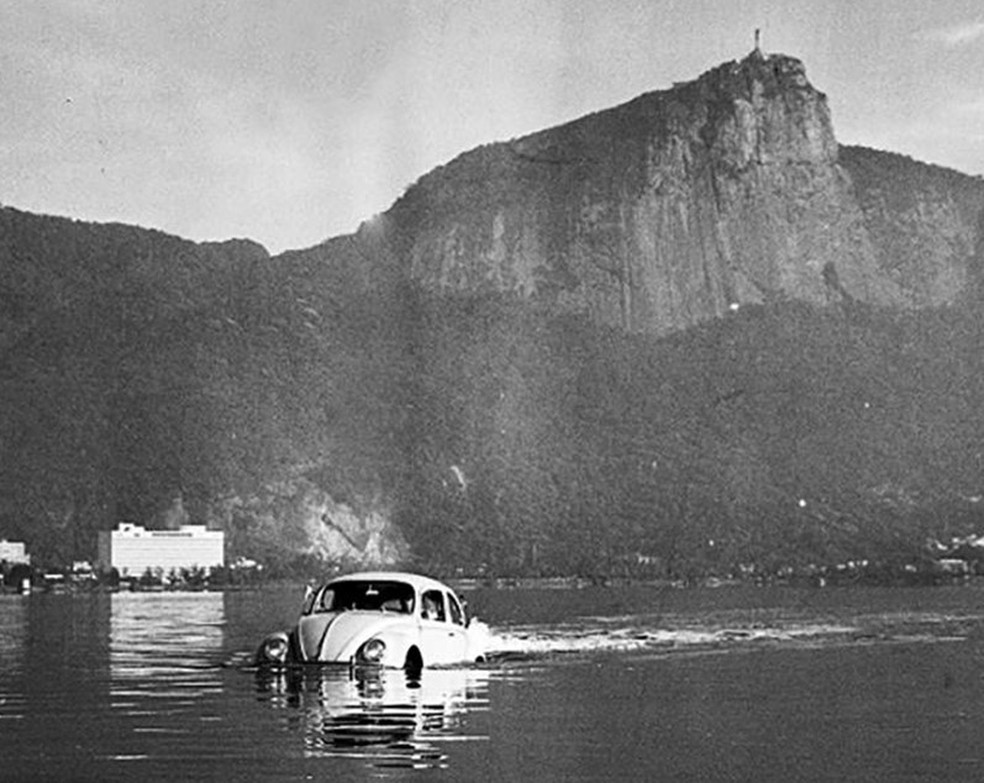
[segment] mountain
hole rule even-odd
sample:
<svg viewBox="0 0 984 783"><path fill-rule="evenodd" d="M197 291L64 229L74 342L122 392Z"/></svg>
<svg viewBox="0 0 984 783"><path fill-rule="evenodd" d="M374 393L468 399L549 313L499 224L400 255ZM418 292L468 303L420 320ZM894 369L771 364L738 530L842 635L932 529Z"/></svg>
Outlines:
<svg viewBox="0 0 984 783"><path fill-rule="evenodd" d="M798 59L755 52L689 82L530 136L473 150L422 177L387 211L348 235L274 257L249 240L199 244L131 226L91 224L0 208L0 535L26 540L36 554L53 561L92 556L96 531L125 518L162 526L187 517L226 529L231 552L283 565L298 557L356 565L400 562L440 571L603 574L642 570L677 577L864 558L915 557L927 539L981 528L984 362L980 284L984 245L984 182L886 152L837 145L825 96L811 86Z"/></svg>
<svg viewBox="0 0 984 783"><path fill-rule="evenodd" d="M975 238L980 235L981 181L885 155L837 145L825 96L811 86L799 59L755 51L744 60L721 65L695 80L540 133L466 153L422 178L386 213L387 224L411 277L427 289L442 292L507 292L632 331L662 335L725 315L737 306L791 299L823 305L843 299L897 308L952 303L969 290L971 273L981 265Z"/></svg>

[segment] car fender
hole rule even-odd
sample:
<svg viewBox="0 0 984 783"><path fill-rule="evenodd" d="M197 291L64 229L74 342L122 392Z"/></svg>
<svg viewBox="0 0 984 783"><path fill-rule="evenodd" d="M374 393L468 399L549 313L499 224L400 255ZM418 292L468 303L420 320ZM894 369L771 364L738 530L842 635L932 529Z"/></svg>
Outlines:
<svg viewBox="0 0 984 783"><path fill-rule="evenodd" d="M466 634L468 641L468 656L471 661L480 661L485 659L491 647L491 629L486 623L472 619L469 623L466 630Z"/></svg>
<svg viewBox="0 0 984 783"><path fill-rule="evenodd" d="M275 632L265 637L257 649L254 656L254 664L258 665L287 663L291 660L293 641L290 634L283 632ZM282 650L282 656L271 656L269 652L271 648Z"/></svg>
<svg viewBox="0 0 984 783"><path fill-rule="evenodd" d="M420 652L419 630L409 628L395 628L376 634L372 638L378 638L386 643L386 651L381 665L392 668L399 668L405 665L411 648L416 648Z"/></svg>

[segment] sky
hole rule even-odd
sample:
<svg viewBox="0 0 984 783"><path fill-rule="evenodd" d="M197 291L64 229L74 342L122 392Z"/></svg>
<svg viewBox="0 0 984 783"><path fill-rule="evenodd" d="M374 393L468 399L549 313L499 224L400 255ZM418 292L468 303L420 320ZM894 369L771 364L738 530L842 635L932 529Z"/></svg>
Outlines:
<svg viewBox="0 0 984 783"><path fill-rule="evenodd" d="M350 231L388 207L421 175L478 145L522 136L693 78L724 61L742 58L754 47L754 28L762 28L762 50L801 58L813 85L828 95L838 141L884 149L973 174L984 172L984 7L977 0L170 0L0 0L0 204L32 212L155 228L197 241L249 236L273 253L309 246Z"/></svg>

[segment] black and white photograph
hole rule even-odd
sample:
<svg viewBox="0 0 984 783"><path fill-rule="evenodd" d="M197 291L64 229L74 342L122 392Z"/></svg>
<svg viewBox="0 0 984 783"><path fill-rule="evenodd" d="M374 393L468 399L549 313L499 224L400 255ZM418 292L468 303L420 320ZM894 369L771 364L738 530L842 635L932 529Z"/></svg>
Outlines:
<svg viewBox="0 0 984 783"><path fill-rule="evenodd" d="M966 0L0 0L0 779L6 781L641 781L981 781L984 771L984 6Z"/></svg>

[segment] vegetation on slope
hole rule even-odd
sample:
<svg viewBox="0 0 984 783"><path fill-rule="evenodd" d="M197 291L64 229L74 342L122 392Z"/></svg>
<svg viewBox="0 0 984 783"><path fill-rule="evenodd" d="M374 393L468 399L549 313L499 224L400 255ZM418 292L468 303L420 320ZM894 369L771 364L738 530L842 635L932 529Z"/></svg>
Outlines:
<svg viewBox="0 0 984 783"><path fill-rule="evenodd" d="M820 310L797 304L745 309L733 317L665 340L628 336L577 320L550 321L502 302L461 300L426 324L429 344L412 435L415 475L412 495L402 504L417 552L429 566L544 574L626 573L643 563L651 573L678 578L737 573L742 565L766 570L849 559L917 556L928 537L966 532L978 525L980 417L975 408L984 388L976 349L983 327L975 312L951 310L904 315L859 310Z"/></svg>
<svg viewBox="0 0 984 783"><path fill-rule="evenodd" d="M927 540L981 530L981 452L984 388L981 310L971 295L958 306L922 311L876 311L853 303L817 308L788 301L741 309L727 317L662 339L624 333L499 294L441 297L401 283L392 259L365 234L273 260L249 243L208 246L124 226L96 226L2 210L0 362L0 535L27 541L38 559L59 562L94 556L95 532L126 518L159 526L179 506L195 521L224 525L232 555L258 556L281 567L313 545L298 508L313 498L345 505L352 516L384 515L394 520L409 546L411 565L440 572L597 575L629 573L685 578L843 561L918 557ZM877 175L860 152L851 176Z"/></svg>

